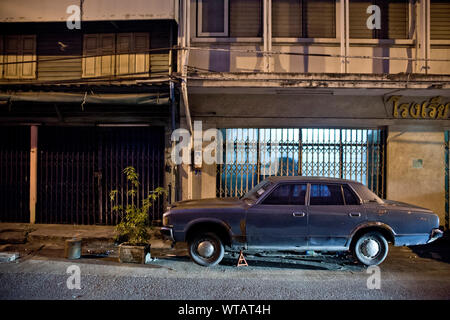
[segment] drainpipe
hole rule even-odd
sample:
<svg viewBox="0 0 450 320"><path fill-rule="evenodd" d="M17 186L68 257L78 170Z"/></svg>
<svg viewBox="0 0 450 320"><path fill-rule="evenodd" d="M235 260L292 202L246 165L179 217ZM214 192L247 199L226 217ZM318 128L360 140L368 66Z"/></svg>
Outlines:
<svg viewBox="0 0 450 320"><path fill-rule="evenodd" d="M32 124L31 128L30 159L30 197L29 201L30 217L30 223L33 224L36 222L36 212L37 190L37 167L38 145L38 126Z"/></svg>

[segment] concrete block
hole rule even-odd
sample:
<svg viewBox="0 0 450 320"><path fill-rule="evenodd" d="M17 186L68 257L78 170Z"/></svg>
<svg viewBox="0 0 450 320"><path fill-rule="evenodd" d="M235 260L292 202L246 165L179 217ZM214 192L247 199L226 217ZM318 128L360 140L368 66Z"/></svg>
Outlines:
<svg viewBox="0 0 450 320"><path fill-rule="evenodd" d="M22 244L27 242L27 240L26 233L22 231L6 231L4 232L0 232L0 243L5 244Z"/></svg>

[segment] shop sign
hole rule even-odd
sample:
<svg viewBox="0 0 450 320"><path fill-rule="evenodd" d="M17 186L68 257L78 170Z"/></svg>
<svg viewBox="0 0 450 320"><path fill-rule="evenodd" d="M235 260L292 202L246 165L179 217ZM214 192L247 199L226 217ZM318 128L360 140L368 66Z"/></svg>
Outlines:
<svg viewBox="0 0 450 320"><path fill-rule="evenodd" d="M442 102L442 97L434 97L424 101L418 102L407 102L403 103L399 101L403 96L390 96L387 102L393 102L393 118L402 118L425 119L449 119L450 115L450 102Z"/></svg>

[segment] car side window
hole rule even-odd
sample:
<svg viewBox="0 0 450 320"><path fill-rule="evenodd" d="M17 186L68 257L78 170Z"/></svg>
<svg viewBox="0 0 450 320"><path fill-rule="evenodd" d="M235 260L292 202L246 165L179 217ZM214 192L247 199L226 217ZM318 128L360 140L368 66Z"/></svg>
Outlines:
<svg viewBox="0 0 450 320"><path fill-rule="evenodd" d="M305 205L305 198L306 194L307 186L306 184L282 184L272 191L262 203L264 205Z"/></svg>
<svg viewBox="0 0 450 320"><path fill-rule="evenodd" d="M342 193L341 185L329 184L311 184L310 195L310 205L344 205L344 201Z"/></svg>
<svg viewBox="0 0 450 320"><path fill-rule="evenodd" d="M348 185L343 185L343 190L345 202L346 205L360 205L360 202L358 198Z"/></svg>

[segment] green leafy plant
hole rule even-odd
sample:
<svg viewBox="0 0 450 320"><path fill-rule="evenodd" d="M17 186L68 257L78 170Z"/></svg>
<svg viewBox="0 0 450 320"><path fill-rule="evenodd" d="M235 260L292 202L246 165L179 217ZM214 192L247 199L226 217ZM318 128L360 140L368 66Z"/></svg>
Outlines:
<svg viewBox="0 0 450 320"><path fill-rule="evenodd" d="M134 167L128 166L122 171L125 176L130 187L126 193L124 198L127 205L120 203L118 197L121 193L117 190L112 190L110 193L110 199L112 203L112 211L118 213L121 219L120 223L116 227L117 237L116 235L116 240L120 242L125 242L131 245L143 244L147 243L150 238L147 227L148 227L148 213L155 200L157 200L159 196L167 194L167 191L160 186L148 194L147 197L138 202L137 198L137 194L140 183L139 182L139 176Z"/></svg>

